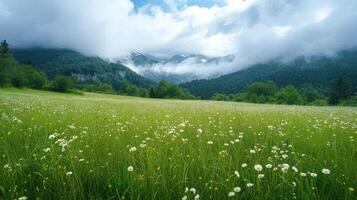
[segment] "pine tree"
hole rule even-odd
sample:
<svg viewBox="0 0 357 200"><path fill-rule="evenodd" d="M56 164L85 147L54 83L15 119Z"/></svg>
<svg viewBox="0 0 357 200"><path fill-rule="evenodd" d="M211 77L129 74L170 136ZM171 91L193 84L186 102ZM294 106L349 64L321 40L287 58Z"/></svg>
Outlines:
<svg viewBox="0 0 357 200"><path fill-rule="evenodd" d="M344 78L343 76L339 75L338 75L336 79L333 83L330 89L330 93L329 102L332 104L336 104L341 100L343 100L349 97L350 95L350 87L348 83Z"/></svg>
<svg viewBox="0 0 357 200"><path fill-rule="evenodd" d="M1 53L4 55L8 54L9 50L9 45L6 40L3 40L1 43Z"/></svg>

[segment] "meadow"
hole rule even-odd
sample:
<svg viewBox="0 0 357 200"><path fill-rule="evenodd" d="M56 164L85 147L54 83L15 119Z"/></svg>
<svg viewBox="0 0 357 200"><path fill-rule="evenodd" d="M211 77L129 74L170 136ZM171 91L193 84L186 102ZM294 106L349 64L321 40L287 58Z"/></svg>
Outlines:
<svg viewBox="0 0 357 200"><path fill-rule="evenodd" d="M9 89L0 89L0 199L180 199L185 200L196 199L345 199L357 199L357 108L343 107L320 107L265 105L228 102L163 100L87 93L83 95L64 94L24 89Z"/></svg>

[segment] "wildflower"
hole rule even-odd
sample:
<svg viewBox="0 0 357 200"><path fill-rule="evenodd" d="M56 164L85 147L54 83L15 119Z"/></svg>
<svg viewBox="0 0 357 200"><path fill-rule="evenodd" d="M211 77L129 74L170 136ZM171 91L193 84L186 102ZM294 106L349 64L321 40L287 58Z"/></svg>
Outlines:
<svg viewBox="0 0 357 200"><path fill-rule="evenodd" d="M332 172L328 169L322 169L322 173L328 175Z"/></svg>
<svg viewBox="0 0 357 200"><path fill-rule="evenodd" d="M130 166L126 169L130 172L134 171L134 170L133 166Z"/></svg>
<svg viewBox="0 0 357 200"><path fill-rule="evenodd" d="M51 149L49 148L47 148L42 150L45 152L50 152Z"/></svg>
<svg viewBox="0 0 357 200"><path fill-rule="evenodd" d="M195 195L194 199L197 200L201 197L200 196L198 193L197 195Z"/></svg>
<svg viewBox="0 0 357 200"><path fill-rule="evenodd" d="M25 196L22 197L19 197L18 200L27 200L29 198Z"/></svg>
<svg viewBox="0 0 357 200"><path fill-rule="evenodd" d="M74 173L70 171L65 174L68 176L70 176Z"/></svg>
<svg viewBox="0 0 357 200"><path fill-rule="evenodd" d="M240 176L240 175L238 171L235 171L234 173L237 177L238 179Z"/></svg>
<svg viewBox="0 0 357 200"><path fill-rule="evenodd" d="M317 177L317 174L315 173L310 173L310 176L313 177Z"/></svg>
<svg viewBox="0 0 357 200"><path fill-rule="evenodd" d="M190 191L191 192L194 194L196 194L196 189L195 188L191 188Z"/></svg>
<svg viewBox="0 0 357 200"><path fill-rule="evenodd" d="M305 177L307 176L307 174L302 172L301 174L300 172L300 176Z"/></svg>
<svg viewBox="0 0 357 200"><path fill-rule="evenodd" d="M247 183L247 187L250 188L248 187L253 187L255 185L252 183Z"/></svg>
<svg viewBox="0 0 357 200"><path fill-rule="evenodd" d="M350 187L348 188L349 192L354 192L356 190L354 188Z"/></svg>
<svg viewBox="0 0 357 200"><path fill-rule="evenodd" d="M184 195L182 198L182 200L187 200L188 199L187 195Z"/></svg>
<svg viewBox="0 0 357 200"><path fill-rule="evenodd" d="M213 141L208 141L207 144L212 145L213 143Z"/></svg>
<svg viewBox="0 0 357 200"><path fill-rule="evenodd" d="M258 177L260 179L264 178L266 176L263 174L259 174Z"/></svg>
<svg viewBox="0 0 357 200"><path fill-rule="evenodd" d="M72 124L68 126L70 129L75 129L76 127L75 128L74 124Z"/></svg>
<svg viewBox="0 0 357 200"><path fill-rule="evenodd" d="M284 163L285 164L282 164L281 168L282 172L286 173L290 167L289 165Z"/></svg>
<svg viewBox="0 0 357 200"><path fill-rule="evenodd" d="M238 193L241 192L241 188L239 187L235 187L234 190L234 192Z"/></svg>
<svg viewBox="0 0 357 200"><path fill-rule="evenodd" d="M298 172L298 170L294 165L292 168L293 171Z"/></svg>
<svg viewBox="0 0 357 200"><path fill-rule="evenodd" d="M260 170L261 172L263 168L262 165L258 164L257 163L254 167L255 170L259 172Z"/></svg>
<svg viewBox="0 0 357 200"><path fill-rule="evenodd" d="M255 154L257 152L255 150L251 150L249 151L251 154Z"/></svg>
<svg viewBox="0 0 357 200"><path fill-rule="evenodd" d="M268 169L272 168L272 164L267 164L265 167Z"/></svg>
<svg viewBox="0 0 357 200"><path fill-rule="evenodd" d="M229 192L228 195L228 197L234 197L235 196L235 192Z"/></svg>
<svg viewBox="0 0 357 200"><path fill-rule="evenodd" d="M197 129L198 134L199 133L202 133L203 132L202 129Z"/></svg>
<svg viewBox="0 0 357 200"><path fill-rule="evenodd" d="M189 189L187 186L185 189L185 193L186 193L190 190Z"/></svg>
<svg viewBox="0 0 357 200"><path fill-rule="evenodd" d="M138 149L135 147L131 147L129 150L129 152L134 152Z"/></svg>
<svg viewBox="0 0 357 200"><path fill-rule="evenodd" d="M242 166L242 168L244 168L248 166L246 163L243 163Z"/></svg>

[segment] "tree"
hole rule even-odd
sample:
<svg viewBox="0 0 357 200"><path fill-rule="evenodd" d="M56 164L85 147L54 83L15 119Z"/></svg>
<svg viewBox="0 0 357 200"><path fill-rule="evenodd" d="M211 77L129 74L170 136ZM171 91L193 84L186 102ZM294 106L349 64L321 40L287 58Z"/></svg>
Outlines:
<svg viewBox="0 0 357 200"><path fill-rule="evenodd" d="M347 99L350 95L350 87L347 81L343 76L339 75L338 75L336 79L333 82L331 86L330 91L329 102L334 105L338 103L339 101Z"/></svg>
<svg viewBox="0 0 357 200"><path fill-rule="evenodd" d="M211 99L217 101L229 101L229 97L223 94L219 93L215 93L212 97Z"/></svg>
<svg viewBox="0 0 357 200"><path fill-rule="evenodd" d="M276 86L274 82L270 81L266 81L268 82L257 82L250 84L247 88L247 97L248 101L249 101L257 103L261 103L270 102L276 90Z"/></svg>
<svg viewBox="0 0 357 200"><path fill-rule="evenodd" d="M150 89L149 96L153 98L163 98L182 99L195 99L195 97L188 92L189 91L183 89L179 86L175 84L170 83L164 80L161 80L156 87Z"/></svg>
<svg viewBox="0 0 357 200"><path fill-rule="evenodd" d="M26 66L24 69L25 76L27 77L28 82L28 86L32 88L38 89L42 89L47 81L47 76L43 73L35 69L31 66Z"/></svg>
<svg viewBox="0 0 357 200"><path fill-rule="evenodd" d="M1 47L1 54L3 55L7 55L9 52L9 45L6 40L3 40L0 45Z"/></svg>
<svg viewBox="0 0 357 200"><path fill-rule="evenodd" d="M305 85L302 89L301 93L303 97L305 102L308 103L313 102L321 98L321 96L317 90L310 84L306 84L308 85Z"/></svg>
<svg viewBox="0 0 357 200"><path fill-rule="evenodd" d="M289 85L289 86L283 88L278 91L275 95L275 96L277 103L281 104L296 105L300 105L304 103L303 97L301 95L298 91L294 86Z"/></svg>
<svg viewBox="0 0 357 200"><path fill-rule="evenodd" d="M55 77L53 85L53 90L60 92L67 92L74 87L75 81L73 77L63 76L59 76Z"/></svg>

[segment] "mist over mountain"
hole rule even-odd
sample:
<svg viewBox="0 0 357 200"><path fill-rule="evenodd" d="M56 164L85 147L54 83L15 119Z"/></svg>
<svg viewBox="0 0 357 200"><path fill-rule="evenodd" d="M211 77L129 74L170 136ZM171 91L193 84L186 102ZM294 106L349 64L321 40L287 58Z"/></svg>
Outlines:
<svg viewBox="0 0 357 200"><path fill-rule="evenodd" d="M153 55L144 54L134 51L130 55L118 61L136 72L152 80L157 81L164 79L176 83L180 83L203 78L214 78L222 74L221 70L217 70L218 66L225 67L232 66L235 59L233 55L230 55L222 57L210 57L202 55L194 54L177 54L170 57L163 58L152 56ZM202 73L203 70L206 73Z"/></svg>
<svg viewBox="0 0 357 200"><path fill-rule="evenodd" d="M210 98L214 93L233 94L245 91L248 85L260 81L274 81L280 88L288 85L292 85L298 88L304 87L304 85L309 84L315 88L322 94L328 96L331 85L338 75L344 77L351 86L351 93L357 92L357 49L355 48L338 52L335 56L327 56L301 57L289 62L283 62L280 60L271 60L271 61L254 65L246 69L242 70L213 79L194 80L194 81L181 84L181 86L187 89L193 94L205 98Z"/></svg>

